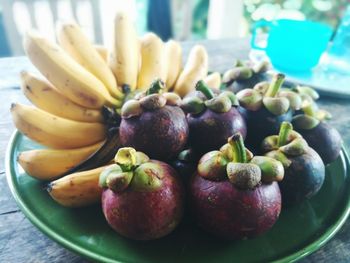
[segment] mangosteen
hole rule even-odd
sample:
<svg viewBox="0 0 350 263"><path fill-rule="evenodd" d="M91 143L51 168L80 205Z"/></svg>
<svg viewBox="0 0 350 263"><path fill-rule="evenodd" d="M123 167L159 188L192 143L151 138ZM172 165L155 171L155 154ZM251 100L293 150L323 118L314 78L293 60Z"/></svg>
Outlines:
<svg viewBox="0 0 350 263"><path fill-rule="evenodd" d="M246 132L246 125L244 120L238 110L238 101L233 93L228 90L216 95L203 81L199 81L196 86L196 93L185 98L182 102L182 107L184 111L188 113L187 116L190 132L190 146L200 155L218 148L225 143L228 137L237 132L240 132L245 138Z"/></svg>
<svg viewBox="0 0 350 263"><path fill-rule="evenodd" d="M281 195L277 181L283 180L284 172L283 166L280 162L268 157L260 156L253 157L251 152L246 149L243 142L243 137L238 133L228 139L228 144L226 144L218 151L213 151L209 152L202 157L198 164L197 171L190 180L190 193L191 209L198 224L202 228L206 231L216 236L227 239L241 239L247 237L254 237L266 231L272 227L278 219L281 209Z"/></svg>
<svg viewBox="0 0 350 263"><path fill-rule="evenodd" d="M164 162L149 159L147 155L132 148L127 147L119 149L115 157L115 164L103 171L100 176L100 186L103 187L102 198L102 207L104 215L109 225L117 232L123 236L136 240L148 240L160 238L172 232L179 223L183 215L184 203L184 189L180 179L174 169Z"/></svg>
<svg viewBox="0 0 350 263"><path fill-rule="evenodd" d="M261 82L270 80L270 77L267 72L270 66L269 62L265 61L262 61L254 65L252 62L248 63L245 63L239 60L238 60L234 68L226 71L223 76L223 83L227 88L235 93L239 92L239 91L244 89L253 88L256 84Z"/></svg>
<svg viewBox="0 0 350 263"><path fill-rule="evenodd" d="M310 147L300 134L294 131L291 123L283 122L278 135L269 136L262 141L262 149L266 156L273 158L279 161L283 164L285 171L284 180L279 183L282 196L283 205L290 206L301 202L314 196L321 189L325 176L325 166L317 152ZM322 145L322 140L318 142Z"/></svg>
<svg viewBox="0 0 350 263"><path fill-rule="evenodd" d="M247 134L246 143L253 151L258 152L262 140L267 136L278 133L280 126L283 121L291 121L293 110L298 110L301 106L301 100L299 96L292 91L284 90L280 91L283 82L285 77L283 74L275 74L271 83L263 82L258 84L252 89L245 89L237 93L237 97L241 106L239 109L247 124Z"/></svg>
<svg viewBox="0 0 350 263"><path fill-rule="evenodd" d="M196 167L199 159L198 154L195 153L193 149L189 148L180 152L176 159L172 162L172 165L181 177L185 183L187 183L192 174L196 171Z"/></svg>
<svg viewBox="0 0 350 263"><path fill-rule="evenodd" d="M160 80L154 81L146 93L139 94L135 98L128 101L124 104L121 110L121 116L122 118L119 131L121 142L123 146L128 146L133 147L140 151L144 152L152 158L159 160L169 160L177 155L185 146L188 138L189 130L185 114L179 106L181 102L181 98L177 94L168 92L158 93L164 89L164 84Z"/></svg>
<svg viewBox="0 0 350 263"><path fill-rule="evenodd" d="M341 136L337 130L326 123L315 118L307 115L298 115L293 118L292 123L296 131L305 139L309 146L315 150L320 156L324 164L328 164L336 160L340 154L342 142Z"/></svg>

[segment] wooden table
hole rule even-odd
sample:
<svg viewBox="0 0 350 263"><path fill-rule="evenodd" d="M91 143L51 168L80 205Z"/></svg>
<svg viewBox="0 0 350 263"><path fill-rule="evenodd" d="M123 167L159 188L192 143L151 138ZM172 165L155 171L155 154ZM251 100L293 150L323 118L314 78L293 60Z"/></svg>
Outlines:
<svg viewBox="0 0 350 263"><path fill-rule="evenodd" d="M8 58L0 59L0 262L86 262L86 260L62 247L44 235L29 222L21 212L17 206L10 192L6 182L4 164L5 152L8 141L14 129L9 111L11 102L17 102L28 103L18 88L19 82L19 71L26 69L34 70L27 59L23 57L17 58ZM207 47L210 57L210 69L215 70L222 71L228 68L232 65L234 58L246 59L248 55L249 44L247 39L237 39L235 40L207 41L202 43ZM301 261L303 262L344 262L350 260L350 220L348 220L336 236L321 249ZM321 97L319 104L327 110L331 111L335 118L329 122L337 128L343 137L346 146L350 147L350 134L348 131L350 128L350 102L346 100L327 98ZM183 45L186 52L193 43L188 42Z"/></svg>

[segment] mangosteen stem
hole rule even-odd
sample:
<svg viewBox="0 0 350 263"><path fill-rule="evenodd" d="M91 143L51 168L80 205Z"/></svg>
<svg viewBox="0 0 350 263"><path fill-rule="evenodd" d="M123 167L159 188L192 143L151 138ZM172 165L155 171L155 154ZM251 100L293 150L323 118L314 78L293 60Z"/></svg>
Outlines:
<svg viewBox="0 0 350 263"><path fill-rule="evenodd" d="M265 94L265 97L275 97L276 93L277 94L283 83L285 78L285 75L280 73L275 75L274 75L271 83Z"/></svg>
<svg viewBox="0 0 350 263"><path fill-rule="evenodd" d="M165 88L164 85L163 81L160 79L156 79L158 80L153 81L149 89L147 90L146 95L156 94L160 93L158 92L162 90Z"/></svg>
<svg viewBox="0 0 350 263"><path fill-rule="evenodd" d="M229 136L228 142L230 145L232 149L233 153L233 162L242 163L246 163L247 161L247 159L246 152L242 135L239 133L237 133L230 137Z"/></svg>
<svg viewBox="0 0 350 263"><path fill-rule="evenodd" d="M120 166L123 172L128 172L133 170L137 164L137 154L135 149L130 147L126 147L119 149L114 159L116 163Z"/></svg>
<svg viewBox="0 0 350 263"><path fill-rule="evenodd" d="M198 81L196 85L196 89L197 91L201 91L206 97L207 99L211 99L214 98L214 94L212 90L204 83L205 82L201 80L199 81Z"/></svg>
<svg viewBox="0 0 350 263"><path fill-rule="evenodd" d="M281 125L278 137L278 147L284 146L287 142L288 136L291 130L292 132L293 128L293 127L291 123L287 122L283 122Z"/></svg>

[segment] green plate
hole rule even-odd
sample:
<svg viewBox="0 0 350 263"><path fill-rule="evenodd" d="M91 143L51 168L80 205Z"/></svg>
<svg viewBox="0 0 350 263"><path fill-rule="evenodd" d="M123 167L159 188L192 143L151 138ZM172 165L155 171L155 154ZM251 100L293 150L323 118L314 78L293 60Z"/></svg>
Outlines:
<svg viewBox="0 0 350 263"><path fill-rule="evenodd" d="M99 206L81 209L68 209L56 204L44 190L44 184L28 176L16 162L16 157L19 152L40 147L16 131L9 144L6 162L8 183L19 206L32 223L48 236L65 247L83 256L98 261L113 262L224 262L291 261L299 259L315 251L328 241L341 227L349 214L350 189L349 178L349 159L344 148L338 160L328 167L325 182L321 190L312 200L308 201L293 209L283 210L277 223L269 232L255 239L232 242L221 241L206 234L187 220L180 225L171 235L156 241L140 242L133 241L123 238L109 228Z"/></svg>

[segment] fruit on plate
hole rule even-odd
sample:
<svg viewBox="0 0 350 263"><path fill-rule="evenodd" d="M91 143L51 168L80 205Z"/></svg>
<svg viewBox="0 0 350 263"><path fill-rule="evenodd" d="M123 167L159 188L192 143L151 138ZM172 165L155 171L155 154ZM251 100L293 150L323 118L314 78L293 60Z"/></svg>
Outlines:
<svg viewBox="0 0 350 263"><path fill-rule="evenodd" d="M110 165L105 166L81 172L73 173L56 180L48 184L47 189L50 196L58 203L63 206L68 207L82 207L98 203L101 201L102 188L99 185L99 179L101 172L110 166Z"/></svg>
<svg viewBox="0 0 350 263"><path fill-rule="evenodd" d="M184 150L179 153L177 157L171 164L181 177L186 184L189 180L191 176L196 170L197 165L200 155L198 158L198 156L193 149L189 148Z"/></svg>
<svg viewBox="0 0 350 263"><path fill-rule="evenodd" d="M281 210L281 195L277 181L283 180L284 172L283 166L280 162L268 157L258 156L252 157L252 154L244 148L243 137L238 133L228 139L228 144L224 145L220 151L212 151L205 154L200 160L198 164L197 171L191 179L189 192L192 210L197 222L202 229L216 236L227 239L241 239L247 237L254 237L266 231L272 227L278 218Z"/></svg>
<svg viewBox="0 0 350 263"><path fill-rule="evenodd" d="M247 133L246 144L254 151L258 150L262 140L267 136L278 133L280 126L283 121L291 121L293 108L300 108L300 101L298 96L292 92L288 92L289 96L284 95L280 96L279 91L284 80L284 74L276 74L273 78L270 84L265 82L257 84L253 89L244 89L237 93L237 97L241 106L239 109L246 121L247 125Z"/></svg>
<svg viewBox="0 0 350 263"><path fill-rule="evenodd" d="M93 145L80 148L72 149L37 149L25 151L22 152L18 155L17 160L24 170L31 176L37 179L46 181L55 179L61 176L67 172L67 171L86 159L101 147L102 142Z"/></svg>
<svg viewBox="0 0 350 263"><path fill-rule="evenodd" d="M80 105L88 108L99 109L106 105L114 107L117 107L121 105L121 101L118 100L111 96L104 84L96 77L78 63L64 51L61 47L45 38L35 31L29 31L24 37L24 49L28 57L40 72L59 90L67 97L74 102Z"/></svg>
<svg viewBox="0 0 350 263"><path fill-rule="evenodd" d="M103 122L103 116L101 110L91 109L81 106L77 104L70 100L65 96L50 83L46 80L24 70L21 74L21 89L24 95L37 107L47 112L60 117L73 120L84 122Z"/></svg>
<svg viewBox="0 0 350 263"><path fill-rule="evenodd" d="M153 33L147 33L142 37L141 42L141 67L139 71L138 76L137 88L143 90L147 89L152 83L156 79L161 79L164 83L167 73L167 69L165 66L165 53L164 44L158 36Z"/></svg>
<svg viewBox="0 0 350 263"><path fill-rule="evenodd" d="M328 164L336 160L340 154L342 141L341 137L337 130L325 122L317 119L311 116L305 115L298 115L293 118L292 124L295 130L305 139L309 146L315 150L321 157L324 164Z"/></svg>
<svg viewBox="0 0 350 263"><path fill-rule="evenodd" d="M186 64L183 70L180 74L177 80L175 85L174 92L183 97L185 96L194 90L196 85L198 81L206 77L208 72L208 55L206 50L203 46L199 45L195 45L190 51Z"/></svg>
<svg viewBox="0 0 350 263"><path fill-rule="evenodd" d="M140 46L135 27L132 22L129 16L124 12L118 12L115 17L114 22L114 34L112 47L110 55L108 61L109 65L114 73L119 84L122 88L123 91L131 90L132 91L136 89L137 81L137 77L139 69L140 57Z"/></svg>
<svg viewBox="0 0 350 263"><path fill-rule="evenodd" d="M94 144L103 141L106 135L106 127L101 123L91 123L74 121L60 117L54 115L37 108L17 103L13 103L11 106L11 112L13 121L17 129L34 141L46 146L59 149L67 149L78 148Z"/></svg>
<svg viewBox="0 0 350 263"><path fill-rule="evenodd" d="M199 81L196 86L197 92L192 93L185 97L182 103L182 107L187 114L187 118L190 129L190 137L189 142L191 147L200 155L212 150L217 149L226 142L228 137L237 132L240 132L245 138L246 132L246 125L244 120L238 110L238 101L233 93L228 90L217 95L202 81Z"/></svg>
<svg viewBox="0 0 350 263"><path fill-rule="evenodd" d="M295 87L291 88L291 91L299 95L302 102L299 110L294 111L294 115L298 115L303 114L313 117L321 121L329 120L332 117L330 113L322 109L319 109L318 104L317 106L316 100L319 99L319 95L315 90L310 87L306 86L302 86L296 85Z"/></svg>
<svg viewBox="0 0 350 263"><path fill-rule="evenodd" d="M172 90L180 73L182 69L182 50L181 46L178 41L170 40L169 41L165 43L165 61L164 65L166 69L166 77L165 81L167 90Z"/></svg>
<svg viewBox="0 0 350 263"><path fill-rule="evenodd" d="M96 49L82 31L80 27L74 22L68 23L59 23L57 29L57 38L60 45L71 57L87 70L99 79L105 86L109 92L112 96L117 98L122 99L124 95L120 89L118 88L116 79L108 65L99 54Z"/></svg>
<svg viewBox="0 0 350 263"><path fill-rule="evenodd" d="M219 90L221 85L221 76L219 72L215 72L211 73L203 79L204 83L211 88L215 90Z"/></svg>
<svg viewBox="0 0 350 263"><path fill-rule="evenodd" d="M307 143L300 134L294 131L291 123L283 122L281 126L279 134L270 136L264 139L262 143L262 150L266 156L279 160L283 164L285 171L285 175L284 180L279 183L282 195L283 205L290 206L301 202L306 199L310 198L316 194L320 190L325 178L325 167L320 157L315 150L309 147Z"/></svg>
<svg viewBox="0 0 350 263"><path fill-rule="evenodd" d="M237 59L236 64L233 68L226 71L223 76L223 82L226 87L236 93L244 89L251 89L257 84L264 81L269 81L270 77L267 73L268 68L269 70L270 65L268 62L264 61L259 62L255 64L251 62L244 62Z"/></svg>
<svg viewBox="0 0 350 263"><path fill-rule="evenodd" d="M100 148L99 148L80 162L69 168L64 174L68 174L86 170L90 170L107 164L111 161L121 146L120 138L119 133L119 127L113 127L108 130L106 139Z"/></svg>
<svg viewBox="0 0 350 263"><path fill-rule="evenodd" d="M100 177L100 184L103 188L102 199L102 206L103 212L108 223L116 232L128 238L138 240L148 240L160 238L172 232L179 223L183 215L184 199L184 190L179 177L174 169L166 163L154 160L150 160L146 155L141 152L136 152L135 149L126 147L119 150L115 158L115 164L103 171Z"/></svg>
<svg viewBox="0 0 350 263"><path fill-rule="evenodd" d="M121 110L122 119L119 130L120 138L122 145L132 147L143 152L153 158L159 160L169 160L177 155L185 147L188 137L189 129L185 114L179 106L181 102L180 97L173 93L158 93L164 89L164 83L159 80L154 81L149 89L134 99L127 101L123 106Z"/></svg>

